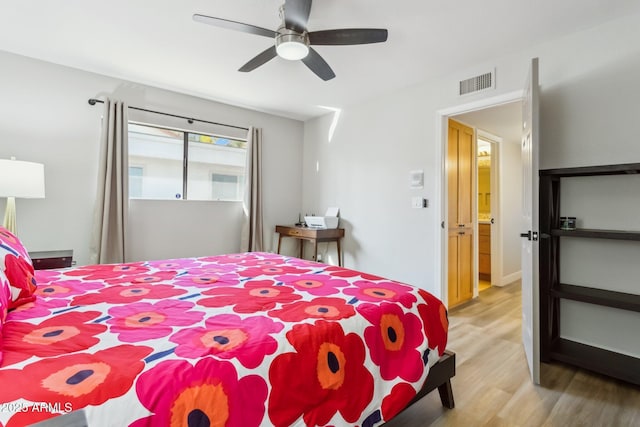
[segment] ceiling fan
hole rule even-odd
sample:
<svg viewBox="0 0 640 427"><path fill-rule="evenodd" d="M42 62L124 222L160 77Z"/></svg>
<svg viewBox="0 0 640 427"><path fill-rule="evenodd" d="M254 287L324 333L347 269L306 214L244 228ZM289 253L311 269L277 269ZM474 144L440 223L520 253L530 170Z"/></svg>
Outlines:
<svg viewBox="0 0 640 427"><path fill-rule="evenodd" d="M264 64L277 56L290 60L300 60L313 72L319 77L326 81L335 77L333 70L311 45L353 45L386 42L388 33L386 29L338 29L308 32L307 25L313 0L286 0L280 9L280 15L283 21L280 27L275 31L244 23L198 14L192 15L195 21L220 27L275 39L275 45L260 53L240 68L240 72L249 72Z"/></svg>

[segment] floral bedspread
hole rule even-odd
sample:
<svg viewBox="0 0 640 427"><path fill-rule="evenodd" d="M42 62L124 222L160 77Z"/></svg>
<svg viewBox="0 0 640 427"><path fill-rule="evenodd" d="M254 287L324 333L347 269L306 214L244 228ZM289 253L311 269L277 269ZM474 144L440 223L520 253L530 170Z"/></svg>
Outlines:
<svg viewBox="0 0 640 427"><path fill-rule="evenodd" d="M37 299L9 313L3 329L3 361L0 370L0 427L22 426L83 408L90 426L290 426L379 426L402 410L421 387L431 366L445 350L447 335L446 310L440 301L422 289L356 271L267 253L246 253L218 256L37 271Z"/></svg>

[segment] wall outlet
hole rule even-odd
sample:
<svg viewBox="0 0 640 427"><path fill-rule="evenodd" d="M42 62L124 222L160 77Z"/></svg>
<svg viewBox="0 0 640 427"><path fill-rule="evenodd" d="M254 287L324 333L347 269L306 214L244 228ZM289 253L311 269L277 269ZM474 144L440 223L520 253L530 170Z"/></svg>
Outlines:
<svg viewBox="0 0 640 427"><path fill-rule="evenodd" d="M412 197L411 204L412 202L412 208L414 208L419 209L428 207L428 199L427 199L420 197Z"/></svg>

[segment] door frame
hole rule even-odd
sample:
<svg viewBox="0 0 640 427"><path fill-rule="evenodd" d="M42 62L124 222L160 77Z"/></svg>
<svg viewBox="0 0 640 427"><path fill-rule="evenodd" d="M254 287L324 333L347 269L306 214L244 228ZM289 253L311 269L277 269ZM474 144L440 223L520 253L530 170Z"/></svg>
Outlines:
<svg viewBox="0 0 640 427"><path fill-rule="evenodd" d="M490 238L491 258L491 286L502 286L502 273L503 269L502 250L502 235L503 231L501 219L501 203L500 184L499 180L501 163L500 156L501 146L503 143L503 138L477 128L476 133L476 144L478 139L482 139L491 145L491 162L490 177L491 207L491 216L492 222ZM477 244L475 256L479 258L479 244ZM476 176L479 171L476 170Z"/></svg>
<svg viewBox="0 0 640 427"><path fill-rule="evenodd" d="M436 262L440 267L436 273L436 280L440 282L440 296L445 305L448 306L448 282L447 278L448 264L448 242L447 235L448 227L446 223L448 217L447 194L447 178L446 159L448 139L448 119L453 116L473 111L480 110L522 100L524 95L524 90L517 90L511 92L479 100L442 109L436 112L436 142L436 157L437 161L435 175L439 181L436 185L438 189L438 198L441 209L440 216L442 222L435 224L438 228L434 234L437 239ZM474 287L474 295L477 295L477 277Z"/></svg>

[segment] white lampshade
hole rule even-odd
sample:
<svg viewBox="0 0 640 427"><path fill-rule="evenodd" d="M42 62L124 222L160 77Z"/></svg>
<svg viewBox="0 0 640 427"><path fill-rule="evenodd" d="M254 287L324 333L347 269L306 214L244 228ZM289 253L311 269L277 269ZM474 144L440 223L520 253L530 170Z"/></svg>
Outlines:
<svg viewBox="0 0 640 427"><path fill-rule="evenodd" d="M0 197L31 198L45 198L44 164L14 160L0 159Z"/></svg>
<svg viewBox="0 0 640 427"><path fill-rule="evenodd" d="M44 164L14 160L0 159L0 197L6 197L7 201L5 211L3 226L13 233L17 235L15 198L45 198L44 169Z"/></svg>

